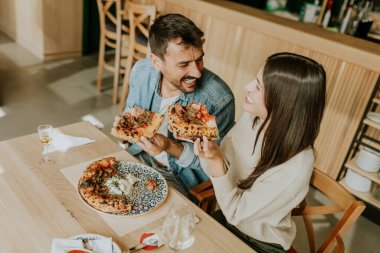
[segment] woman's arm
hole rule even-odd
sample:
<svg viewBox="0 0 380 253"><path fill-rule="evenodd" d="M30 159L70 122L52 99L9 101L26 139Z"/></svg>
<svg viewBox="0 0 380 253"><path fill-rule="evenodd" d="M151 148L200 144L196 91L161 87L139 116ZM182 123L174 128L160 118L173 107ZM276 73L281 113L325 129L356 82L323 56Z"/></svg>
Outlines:
<svg viewBox="0 0 380 253"><path fill-rule="evenodd" d="M313 167L314 158L312 152L301 154L293 160L279 166L273 168L261 177L250 189L244 190L237 187L236 177L232 176L237 168L228 168L228 172L224 169L229 166L224 163L221 151L215 143L211 142L197 140L195 143L195 152L202 158L207 160L207 166L212 175L210 178L213 184L217 201L227 220L231 224L236 225L247 219L259 219L277 212L284 214L288 213L301 202L308 192L308 186Z"/></svg>

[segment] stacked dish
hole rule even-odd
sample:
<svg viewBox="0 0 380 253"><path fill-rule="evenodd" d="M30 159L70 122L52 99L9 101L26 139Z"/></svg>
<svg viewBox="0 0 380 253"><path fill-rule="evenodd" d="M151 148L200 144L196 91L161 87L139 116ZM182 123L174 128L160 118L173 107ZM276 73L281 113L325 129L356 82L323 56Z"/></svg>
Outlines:
<svg viewBox="0 0 380 253"><path fill-rule="evenodd" d="M370 190L372 181L369 179L349 169L347 169L347 172L345 178L345 182L347 186L354 190L361 192L367 192Z"/></svg>
<svg viewBox="0 0 380 253"><path fill-rule="evenodd" d="M371 149L364 147L360 152L357 161L357 165L364 170L370 172L375 172L379 171L380 167L380 155L374 151L371 150Z"/></svg>

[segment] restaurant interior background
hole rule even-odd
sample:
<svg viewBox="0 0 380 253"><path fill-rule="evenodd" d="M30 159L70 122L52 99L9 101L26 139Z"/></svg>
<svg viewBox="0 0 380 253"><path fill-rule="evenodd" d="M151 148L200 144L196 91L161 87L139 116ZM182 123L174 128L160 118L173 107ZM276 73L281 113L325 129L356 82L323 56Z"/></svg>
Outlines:
<svg viewBox="0 0 380 253"><path fill-rule="evenodd" d="M58 58L54 60L44 60L42 54L31 53L31 50L9 34L9 29L4 26L5 17L1 16L12 1L0 0L0 141L34 132L37 125L43 121L48 121L55 126L59 126L76 122L90 117L93 123L99 121L105 134L109 135L114 116L119 113L119 106L112 103L112 76L105 72L104 79L104 92L99 95L96 90L97 66L100 33L98 8L95 0L83 0L83 5L80 9L83 17L80 30L82 35L81 41L80 56ZM376 43L380 43L380 0L369 1L343 0L327 1L325 13L330 12L328 19L323 15L319 15L323 1L279 0L232 0L237 3L263 10L288 19L309 23L316 23L321 16L320 25L332 32L339 33L344 33ZM361 217L351 230L343 239L346 245L346 252L377 252L380 245L379 237L380 231L380 226L365 217ZM326 219L322 217L315 222L317 242L323 239L326 231L331 225L336 223L337 218ZM306 252L305 243L306 237L301 220L297 219L297 223L299 231L295 244L302 252ZM326 202L325 197L312 189L308 198L313 202ZM375 208L367 215L372 216L380 215ZM355 13L351 19L345 19L347 12ZM11 9L15 10L21 2L15 0L16 4ZM26 15L24 13L10 13L6 15ZM107 51L112 54L113 50Z"/></svg>

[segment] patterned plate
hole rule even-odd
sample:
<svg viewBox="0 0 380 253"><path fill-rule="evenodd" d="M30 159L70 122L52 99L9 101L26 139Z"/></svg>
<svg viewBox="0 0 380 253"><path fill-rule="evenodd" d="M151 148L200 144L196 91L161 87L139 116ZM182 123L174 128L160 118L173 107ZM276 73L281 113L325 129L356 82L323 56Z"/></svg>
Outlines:
<svg viewBox="0 0 380 253"><path fill-rule="evenodd" d="M125 213L118 214L116 215L132 216L144 214L153 210L162 204L166 198L168 193L168 187L165 179L160 173L148 166L143 164L132 162L120 162L119 167L119 172L126 174L131 174L136 177L140 179L135 185L133 190L128 199L132 204L132 211ZM146 179L153 179L156 184L156 189L152 191L146 189Z"/></svg>
<svg viewBox="0 0 380 253"><path fill-rule="evenodd" d="M120 160L119 164L118 169L121 174L131 174L139 179L135 184L133 188L132 193L127 196L128 203L132 203L132 210L127 212L122 212L114 213L104 212L95 208L91 206L81 197L88 206L96 210L105 214L120 216L136 216L148 213L158 207L163 203L167 196L168 192L168 187L166 181L162 175L158 172L152 168L146 165L140 163L130 162L121 162ZM156 184L156 188L152 191L146 189L146 179L153 179Z"/></svg>
<svg viewBox="0 0 380 253"><path fill-rule="evenodd" d="M101 235L95 234L81 234L70 237L69 239L74 240L80 240L85 239L94 240L105 239L106 237ZM115 242L112 242L112 253L122 253L121 249L120 248Z"/></svg>

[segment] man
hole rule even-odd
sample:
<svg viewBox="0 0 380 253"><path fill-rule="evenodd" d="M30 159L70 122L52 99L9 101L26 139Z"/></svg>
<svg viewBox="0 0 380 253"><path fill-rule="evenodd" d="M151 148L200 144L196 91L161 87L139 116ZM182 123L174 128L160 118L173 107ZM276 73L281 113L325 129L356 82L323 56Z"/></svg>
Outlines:
<svg viewBox="0 0 380 253"><path fill-rule="evenodd" d="M131 71L129 95L127 99L125 112L136 106L165 115L169 105L176 104L189 105L193 100L197 103L205 104L209 113L216 116L216 120L221 138L233 127L235 111L234 96L226 83L213 73L203 67L203 36L203 32L189 19L179 14L168 14L159 17L150 28L149 39L151 51L150 59L141 60L136 63ZM192 143L175 139L172 133L168 131L168 124L166 116L157 134L151 139L142 137L140 142L130 145L127 150L145 163L157 169L172 185L185 194L191 188L209 179L200 166L199 158L195 156Z"/></svg>

